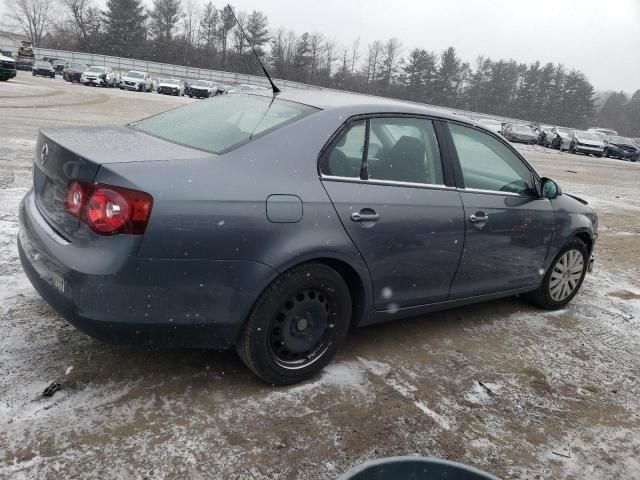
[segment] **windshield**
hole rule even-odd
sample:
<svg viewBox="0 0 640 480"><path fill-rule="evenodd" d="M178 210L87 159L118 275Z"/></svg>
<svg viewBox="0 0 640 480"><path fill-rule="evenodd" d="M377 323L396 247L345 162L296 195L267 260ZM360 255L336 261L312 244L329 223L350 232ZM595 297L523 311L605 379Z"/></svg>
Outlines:
<svg viewBox="0 0 640 480"><path fill-rule="evenodd" d="M164 79L160 81L160 83L177 85L180 83L179 80L173 79Z"/></svg>
<svg viewBox="0 0 640 480"><path fill-rule="evenodd" d="M583 139L589 140L598 141L602 140L601 136L597 133L593 132L580 131L576 132L576 137Z"/></svg>
<svg viewBox="0 0 640 480"><path fill-rule="evenodd" d="M133 78L142 79L144 78L144 74L140 72L134 71L130 71L125 75L128 77Z"/></svg>
<svg viewBox="0 0 640 480"><path fill-rule="evenodd" d="M52 65L47 62L36 62L35 65L38 68L47 68L52 67L50 66Z"/></svg>
<svg viewBox="0 0 640 480"><path fill-rule="evenodd" d="M565 128L556 128L557 132L564 135L568 135L570 132L570 130Z"/></svg>
<svg viewBox="0 0 640 480"><path fill-rule="evenodd" d="M610 143L626 145L632 145L632 146L636 144L633 139L626 137L616 136L612 136L608 139Z"/></svg>
<svg viewBox="0 0 640 480"><path fill-rule="evenodd" d="M92 66L86 71L88 72L99 73L103 73L105 72L105 68L104 67L100 67Z"/></svg>
<svg viewBox="0 0 640 480"><path fill-rule="evenodd" d="M210 86L210 82L201 80L199 81L197 81L195 85L199 86L208 87Z"/></svg>
<svg viewBox="0 0 640 480"><path fill-rule="evenodd" d="M531 128L525 125L514 125L513 130L514 132L526 134L531 134L532 132Z"/></svg>
<svg viewBox="0 0 640 480"><path fill-rule="evenodd" d="M132 127L167 140L214 153L224 153L239 144L245 142L258 135L281 126L315 110L311 107L291 102L253 95L234 95L232 96L219 96L207 101L168 111L133 124Z"/></svg>
<svg viewBox="0 0 640 480"><path fill-rule="evenodd" d="M86 65L74 63L73 63L68 67L75 70L86 70Z"/></svg>

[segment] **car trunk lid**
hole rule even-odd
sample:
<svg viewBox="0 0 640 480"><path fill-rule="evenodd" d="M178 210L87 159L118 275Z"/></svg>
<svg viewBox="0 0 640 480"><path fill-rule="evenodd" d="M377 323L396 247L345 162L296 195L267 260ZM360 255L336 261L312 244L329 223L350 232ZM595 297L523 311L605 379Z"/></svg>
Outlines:
<svg viewBox="0 0 640 480"><path fill-rule="evenodd" d="M93 182L101 165L107 164L201 158L208 155L201 151L178 145L126 127L98 126L96 127L74 127L47 129L41 130L36 145L33 174L36 204L48 223L62 236L70 240L78 233L80 221L65 210L64 203L69 183L74 180Z"/></svg>

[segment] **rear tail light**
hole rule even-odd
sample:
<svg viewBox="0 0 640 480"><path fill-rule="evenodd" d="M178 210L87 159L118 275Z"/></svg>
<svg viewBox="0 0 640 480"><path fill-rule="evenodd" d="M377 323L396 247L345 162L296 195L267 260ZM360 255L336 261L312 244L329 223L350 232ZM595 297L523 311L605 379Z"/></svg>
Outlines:
<svg viewBox="0 0 640 480"><path fill-rule="evenodd" d="M97 234L107 236L119 234L142 235L146 228L150 215L153 203L152 197L144 192L105 184L74 181L69 184L65 200L65 210L85 223Z"/></svg>

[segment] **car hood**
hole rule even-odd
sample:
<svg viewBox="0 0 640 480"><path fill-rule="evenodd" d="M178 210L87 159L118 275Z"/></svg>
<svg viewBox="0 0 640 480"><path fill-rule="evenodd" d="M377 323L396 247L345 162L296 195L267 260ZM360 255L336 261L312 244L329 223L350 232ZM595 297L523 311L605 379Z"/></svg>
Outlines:
<svg viewBox="0 0 640 480"><path fill-rule="evenodd" d="M170 83L166 83L162 82L158 84L159 87L163 87L178 88L181 86L179 85L174 84Z"/></svg>
<svg viewBox="0 0 640 480"><path fill-rule="evenodd" d="M144 82L144 79L136 78L132 77L122 76L121 79L123 80L135 82Z"/></svg>
<svg viewBox="0 0 640 480"><path fill-rule="evenodd" d="M0 61L12 62L15 63L15 60L13 58L0 55Z"/></svg>

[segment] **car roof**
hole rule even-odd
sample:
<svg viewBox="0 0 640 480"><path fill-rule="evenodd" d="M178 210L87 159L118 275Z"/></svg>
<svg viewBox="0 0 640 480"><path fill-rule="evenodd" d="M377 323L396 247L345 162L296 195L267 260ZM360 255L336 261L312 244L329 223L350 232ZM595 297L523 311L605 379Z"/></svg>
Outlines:
<svg viewBox="0 0 640 480"><path fill-rule="evenodd" d="M477 125L486 130L483 126L467 118L445 110L423 104L387 98L355 93L316 89L286 89L277 94L277 98L303 104L323 110L344 109L352 110L353 114L382 113L399 113L435 116L445 119L454 120L473 125ZM271 97L274 93L269 89L248 91L243 94Z"/></svg>

